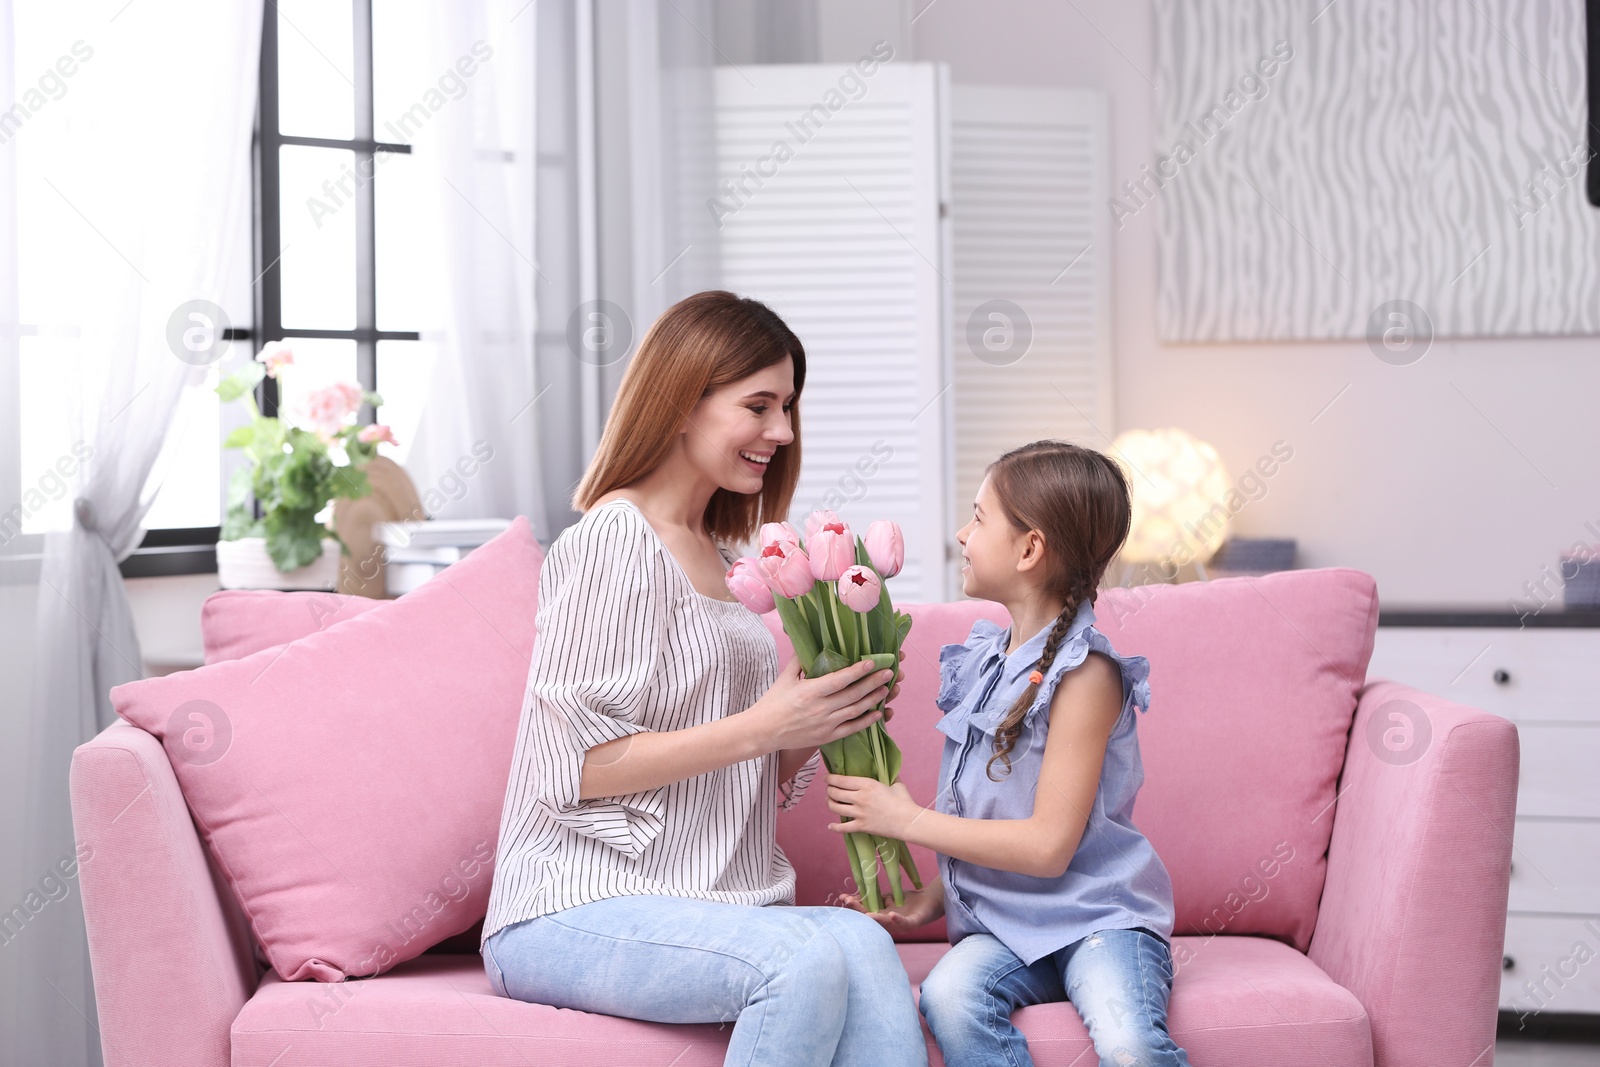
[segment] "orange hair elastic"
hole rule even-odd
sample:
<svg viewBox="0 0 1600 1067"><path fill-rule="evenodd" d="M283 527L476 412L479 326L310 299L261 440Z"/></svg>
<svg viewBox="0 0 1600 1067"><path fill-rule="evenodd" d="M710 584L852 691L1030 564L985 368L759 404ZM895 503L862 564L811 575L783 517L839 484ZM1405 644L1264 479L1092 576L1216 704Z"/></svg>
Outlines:
<svg viewBox="0 0 1600 1067"><path fill-rule="evenodd" d="M1034 684L1040 684L1043 680L1043 676L1042 672L1036 669L1029 674L1029 680Z"/></svg>

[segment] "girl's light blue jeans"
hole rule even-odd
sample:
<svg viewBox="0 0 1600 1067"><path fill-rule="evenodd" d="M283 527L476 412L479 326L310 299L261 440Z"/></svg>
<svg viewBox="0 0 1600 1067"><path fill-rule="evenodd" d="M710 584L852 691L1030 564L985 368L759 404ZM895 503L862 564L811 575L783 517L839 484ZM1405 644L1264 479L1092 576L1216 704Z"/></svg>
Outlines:
<svg viewBox="0 0 1600 1067"><path fill-rule="evenodd" d="M1033 1065L1025 1037L1010 1020L1011 1012L1020 1007L1070 999L1084 1021L1102 1067L1188 1067L1189 1059L1167 1032L1167 1010L1173 974L1169 945L1141 929L1098 931L1027 966L990 933L968 934L940 959L921 986L920 1007L948 1067L1001 1064L1026 1067Z"/></svg>
<svg viewBox="0 0 1600 1067"><path fill-rule="evenodd" d="M499 995L530 1002L630 1018L671 1023L733 1022L725 1064L809 1067L867 1065L874 1067L927 1067L926 1044L907 975L887 931L863 913L839 907L748 906L659 895L627 895L584 904L505 927L485 941L482 954L490 984Z"/></svg>

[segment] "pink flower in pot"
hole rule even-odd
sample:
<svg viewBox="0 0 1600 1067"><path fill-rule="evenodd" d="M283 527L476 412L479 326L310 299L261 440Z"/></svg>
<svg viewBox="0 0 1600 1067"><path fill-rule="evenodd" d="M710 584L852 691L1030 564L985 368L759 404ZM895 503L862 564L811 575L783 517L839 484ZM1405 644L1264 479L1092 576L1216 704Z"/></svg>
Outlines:
<svg viewBox="0 0 1600 1067"><path fill-rule="evenodd" d="M362 427L357 436L359 441L363 443L383 442L392 445L398 445L391 427L385 424L375 424Z"/></svg>
<svg viewBox="0 0 1600 1067"><path fill-rule="evenodd" d="M305 404L304 415L310 429L325 438L331 438L343 429L347 418L355 413L361 404L362 390L354 384L340 382L309 393Z"/></svg>
<svg viewBox="0 0 1600 1067"><path fill-rule="evenodd" d="M268 377L276 378L281 367L294 364L294 358L291 349L282 341L267 344L255 358L265 366L265 372Z"/></svg>

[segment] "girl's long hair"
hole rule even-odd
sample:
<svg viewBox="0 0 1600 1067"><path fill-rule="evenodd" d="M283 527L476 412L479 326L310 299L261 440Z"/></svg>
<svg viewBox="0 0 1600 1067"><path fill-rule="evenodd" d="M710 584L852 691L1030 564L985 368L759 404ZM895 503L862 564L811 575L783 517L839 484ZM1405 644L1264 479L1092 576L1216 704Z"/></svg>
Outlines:
<svg viewBox="0 0 1600 1067"><path fill-rule="evenodd" d="M1038 530L1044 540L1042 592L1065 603L1050 630L1038 661L1032 669L1047 673L1081 603L1094 604L1103 575L1131 531L1131 497L1128 481L1120 466L1101 452L1049 438L1008 450L985 469L993 494L1011 525L1020 532ZM993 764L1000 760L1009 775L1010 755L1020 735L1022 720L1036 697L1039 684L1032 681L1006 714L995 734L995 752L986 765L986 774L994 781Z"/></svg>
<svg viewBox="0 0 1600 1067"><path fill-rule="evenodd" d="M799 340L776 313L759 301L723 291L705 291L686 298L665 311L650 328L625 371L596 452L570 501L575 510L587 511L599 497L649 474L666 458L681 427L703 396L788 358L792 358L795 395L790 413L793 441L776 448L759 494L743 494L717 488L705 510L705 528L713 537L733 542L749 542L762 523L786 519L800 471L801 447L800 393L805 380L805 352Z"/></svg>

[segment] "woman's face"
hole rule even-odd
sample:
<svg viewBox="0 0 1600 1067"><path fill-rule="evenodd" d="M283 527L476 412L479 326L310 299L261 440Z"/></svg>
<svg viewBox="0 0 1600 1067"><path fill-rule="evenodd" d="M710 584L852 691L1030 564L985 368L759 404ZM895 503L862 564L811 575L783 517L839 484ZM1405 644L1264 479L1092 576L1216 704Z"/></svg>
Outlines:
<svg viewBox="0 0 1600 1067"><path fill-rule="evenodd" d="M701 398L685 424L685 450L692 463L719 486L732 492L751 494L761 492L767 465L779 447L788 444L794 439L789 412L795 393L793 386L793 359L786 356L783 360Z"/></svg>

